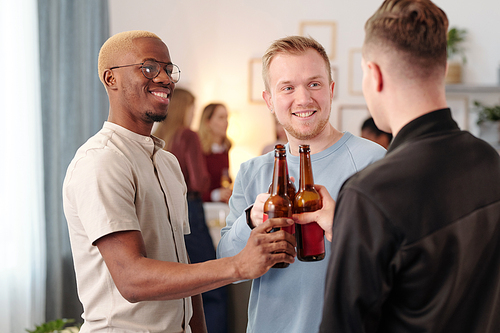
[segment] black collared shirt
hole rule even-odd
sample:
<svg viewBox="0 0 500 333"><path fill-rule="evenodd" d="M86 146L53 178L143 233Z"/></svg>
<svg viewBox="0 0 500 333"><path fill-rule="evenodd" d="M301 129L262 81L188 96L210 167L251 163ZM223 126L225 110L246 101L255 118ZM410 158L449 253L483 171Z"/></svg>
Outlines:
<svg viewBox="0 0 500 333"><path fill-rule="evenodd" d="M393 140L385 158L371 165L348 180L340 191L335 214L332 247L325 292L325 304L320 332L479 332L500 332L500 156L490 145L459 129L453 120L449 109L442 109L424 115L407 124Z"/></svg>

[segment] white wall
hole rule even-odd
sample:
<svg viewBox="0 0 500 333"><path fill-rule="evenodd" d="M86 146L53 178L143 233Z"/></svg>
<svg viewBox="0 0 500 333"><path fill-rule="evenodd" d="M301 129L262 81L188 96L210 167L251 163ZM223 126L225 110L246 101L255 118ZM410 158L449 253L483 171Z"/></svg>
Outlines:
<svg viewBox="0 0 500 333"><path fill-rule="evenodd" d="M220 101L226 104L230 112L229 134L235 143L231 153L231 165L233 173L237 171L240 163L259 154L263 146L273 140L273 122L265 104L248 103L248 63L251 58L260 58L273 40L289 35L298 34L301 21L335 21L337 26L337 51L332 63L337 69L336 98L332 106L331 124L337 126L337 111L341 105L364 105L364 97L351 95L348 89L349 50L361 47L364 36L364 23L382 2L371 0L317 0L313 1L293 0L181 0L144 1L128 0L110 0L111 35L126 30L149 30L159 35L168 44L173 62L179 65L182 71L180 86L190 89L197 96L197 114L193 128L197 128L201 108L209 102ZM451 25L468 29L467 54L467 64L464 69L464 82L468 84L497 85L497 75L500 64L500 21L498 17L500 10L500 0L437 0L434 2L447 13Z"/></svg>

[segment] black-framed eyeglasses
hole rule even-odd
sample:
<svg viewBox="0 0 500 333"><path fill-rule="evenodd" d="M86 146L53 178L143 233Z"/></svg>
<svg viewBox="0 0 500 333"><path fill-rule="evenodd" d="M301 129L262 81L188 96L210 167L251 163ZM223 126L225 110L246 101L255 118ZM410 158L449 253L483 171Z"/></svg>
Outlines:
<svg viewBox="0 0 500 333"><path fill-rule="evenodd" d="M142 63L133 64L120 66L111 67L110 70L125 67L135 66L139 65L141 66L141 70L144 76L148 79L152 79L156 78L159 74L161 70L163 63L164 69L171 80L176 84L180 79L180 70L178 66L174 64L170 63L159 62L154 60L147 60Z"/></svg>

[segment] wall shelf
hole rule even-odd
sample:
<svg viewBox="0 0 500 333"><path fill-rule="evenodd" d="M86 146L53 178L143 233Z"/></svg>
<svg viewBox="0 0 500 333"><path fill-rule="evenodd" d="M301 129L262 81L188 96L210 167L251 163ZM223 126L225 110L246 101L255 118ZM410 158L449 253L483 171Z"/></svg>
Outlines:
<svg viewBox="0 0 500 333"><path fill-rule="evenodd" d="M496 93L500 94L500 86L496 85L479 85L459 84L450 84L446 85L446 92L449 93Z"/></svg>
<svg viewBox="0 0 500 333"><path fill-rule="evenodd" d="M496 149L500 152L500 146L495 136L492 137L486 129L477 125L477 111L474 106L474 101L478 101L485 105L496 105L500 103L500 85L483 85L461 84L448 84L446 87L446 97L448 105L452 112L453 117L461 129L466 130L490 143Z"/></svg>

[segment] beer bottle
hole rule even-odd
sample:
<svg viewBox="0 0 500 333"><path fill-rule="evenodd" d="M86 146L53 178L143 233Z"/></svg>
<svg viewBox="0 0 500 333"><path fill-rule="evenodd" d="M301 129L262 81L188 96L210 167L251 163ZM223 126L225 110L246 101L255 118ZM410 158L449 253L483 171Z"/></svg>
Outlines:
<svg viewBox="0 0 500 333"><path fill-rule="evenodd" d="M231 178L229 177L229 173L228 168L223 168L222 171L220 180L220 184L222 188L225 188L230 189L231 187Z"/></svg>
<svg viewBox="0 0 500 333"><path fill-rule="evenodd" d="M269 218L279 218L284 217L291 218L293 213L293 206L288 194L288 187L287 174L288 176L286 157L286 151L283 145L275 145L275 158L273 176L273 180L271 186L271 194L264 204L264 213L263 220L265 221ZM273 268L286 268L290 264L282 262L274 265ZM293 234L293 226L288 226L283 228L287 232ZM271 232L280 230L281 228L274 228Z"/></svg>
<svg viewBox="0 0 500 333"><path fill-rule="evenodd" d="M292 213L293 211L293 207L296 193L296 189L295 186L289 177L288 168L286 168L287 187L287 192L292 205ZM290 226L293 230L293 234L295 234L295 225Z"/></svg>
<svg viewBox="0 0 500 333"><path fill-rule="evenodd" d="M295 196L294 207L294 213L298 214L306 212L313 212L322 208L322 198L314 187L314 183L310 155L310 150L309 145L299 145L300 163L300 172L299 189ZM324 230L315 221L307 224L296 224L295 228L297 244L297 258L302 261L318 261L323 259L325 255L324 234Z"/></svg>
<svg viewBox="0 0 500 333"><path fill-rule="evenodd" d="M288 168L286 168L286 173L287 173L286 177L287 181L287 188L288 196L291 202L293 208L293 205L296 193L296 189L294 184L289 177ZM281 149L285 151L285 157L286 155L286 149L284 145L282 144L276 144L275 146L275 150L277 149ZM272 189L273 183L271 183L268 189L268 193L270 194L272 193ZM292 226L293 230L293 234L295 234L295 228L293 224Z"/></svg>

